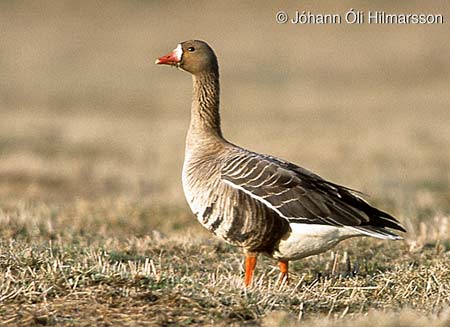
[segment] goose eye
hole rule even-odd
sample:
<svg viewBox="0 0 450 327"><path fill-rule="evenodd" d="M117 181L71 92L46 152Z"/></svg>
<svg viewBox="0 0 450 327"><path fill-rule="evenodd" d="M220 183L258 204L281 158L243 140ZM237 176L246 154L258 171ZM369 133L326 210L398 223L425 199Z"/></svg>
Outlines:
<svg viewBox="0 0 450 327"><path fill-rule="evenodd" d="M194 47L190 47L186 49L190 52L194 52L195 50L195 48Z"/></svg>

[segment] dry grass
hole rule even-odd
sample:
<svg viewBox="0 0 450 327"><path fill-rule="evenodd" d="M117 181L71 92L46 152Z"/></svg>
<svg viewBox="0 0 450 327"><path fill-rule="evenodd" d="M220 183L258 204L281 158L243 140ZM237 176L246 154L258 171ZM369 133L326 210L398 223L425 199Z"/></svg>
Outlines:
<svg viewBox="0 0 450 327"><path fill-rule="evenodd" d="M0 20L2 24L0 107L0 324L13 326L52 325L215 325L282 326L448 326L450 318L450 109L448 46L449 26L279 26L272 21L278 9L344 12L350 8L387 10L393 12L439 12L450 18L449 6L420 2L371 2L371 6L353 1L325 4L289 2L256 7L249 3L170 2L110 1L106 4L88 1L0 2ZM180 181L184 137L189 120L190 78L184 73L151 65L154 59L174 47L178 41L194 37L209 40L218 52L221 65L224 132L233 141L257 151L274 154L304 165L325 177L371 194L370 201L397 215L409 231L404 242L384 242L366 239L347 241L333 251L294 263L292 283L279 288L273 260L260 259L255 287L246 291L242 285L241 251L214 239L199 226L184 202Z"/></svg>
<svg viewBox="0 0 450 327"><path fill-rule="evenodd" d="M199 237L195 227L182 236L167 237L162 233L149 227L153 220L162 221L167 219L163 210L159 212L138 203L132 203L117 199L114 203L102 201L96 203L80 201L59 207L53 207L38 203L23 203L3 211L1 217L2 227L0 249L0 301L4 304L0 310L3 324L19 325L144 325L151 324L170 325L247 323L251 325L295 325L299 320L310 325L352 322L359 326L370 323L377 312L382 312L386 324L397 325L399 321L406 325L420 316L419 322L448 323L450 299L450 242L446 241L427 241L422 244L403 242L390 243L371 240L358 240L346 242L334 251L294 263L291 284L278 286L277 271L272 260L261 259L254 286L248 290L243 287L242 278L241 253L233 247L207 237Z"/></svg>
<svg viewBox="0 0 450 327"><path fill-rule="evenodd" d="M302 326L373 325L374 321L381 326L418 326L429 324L445 326L449 321L450 281L449 205L435 209L433 203L426 207L418 201L410 210L417 214L409 220L410 232L406 241L390 243L367 239L347 241L334 251L294 263L291 283L280 287L277 283L277 270L272 260L261 259L254 287L248 291L242 286L242 255L238 249L213 239L203 231L185 209L132 200L125 197L67 200L67 195L61 200L7 200L3 202L0 217L0 300L4 305L0 308L1 323L7 325L121 325L126 326L149 325L233 325L293 326L300 322Z"/></svg>

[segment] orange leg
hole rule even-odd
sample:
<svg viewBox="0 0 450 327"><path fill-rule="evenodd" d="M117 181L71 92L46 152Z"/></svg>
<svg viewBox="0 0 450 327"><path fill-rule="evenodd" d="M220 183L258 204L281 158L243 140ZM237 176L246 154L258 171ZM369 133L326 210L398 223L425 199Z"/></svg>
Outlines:
<svg viewBox="0 0 450 327"><path fill-rule="evenodd" d="M280 260L278 263L280 270L280 275L279 282L280 284L283 283L284 280L286 280L286 285L288 282L288 261L284 261Z"/></svg>
<svg viewBox="0 0 450 327"><path fill-rule="evenodd" d="M251 284L254 271L256 266L257 260L257 255L253 254L246 254L245 265L245 285L247 288Z"/></svg>

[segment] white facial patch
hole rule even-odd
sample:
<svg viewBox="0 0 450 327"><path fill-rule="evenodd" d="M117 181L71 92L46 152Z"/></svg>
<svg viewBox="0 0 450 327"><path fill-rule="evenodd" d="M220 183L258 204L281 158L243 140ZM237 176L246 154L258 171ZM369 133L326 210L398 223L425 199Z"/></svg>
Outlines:
<svg viewBox="0 0 450 327"><path fill-rule="evenodd" d="M183 52L181 44L178 44L176 48L173 51L178 62L182 60L181 59L183 54Z"/></svg>

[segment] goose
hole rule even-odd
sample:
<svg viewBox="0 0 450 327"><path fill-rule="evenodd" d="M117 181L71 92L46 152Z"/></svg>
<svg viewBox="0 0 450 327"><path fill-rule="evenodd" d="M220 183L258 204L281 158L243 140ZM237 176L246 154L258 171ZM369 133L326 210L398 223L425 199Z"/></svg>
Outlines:
<svg viewBox="0 0 450 327"><path fill-rule="evenodd" d="M295 164L273 156L253 152L231 143L223 137L219 109L220 96L218 60L213 50L205 41L189 40L178 44L172 52L156 60L155 64L173 66L192 74L193 94L190 125L187 133L182 178L183 190L189 206L201 225L224 241L243 248L245 255L245 287L251 286L258 255L262 254L278 260L281 281L288 281L288 262L325 252L347 238L359 236L369 236L381 239L396 240L403 238L391 230L407 232L398 220L389 214L374 207L364 200L360 192L329 181Z"/></svg>

